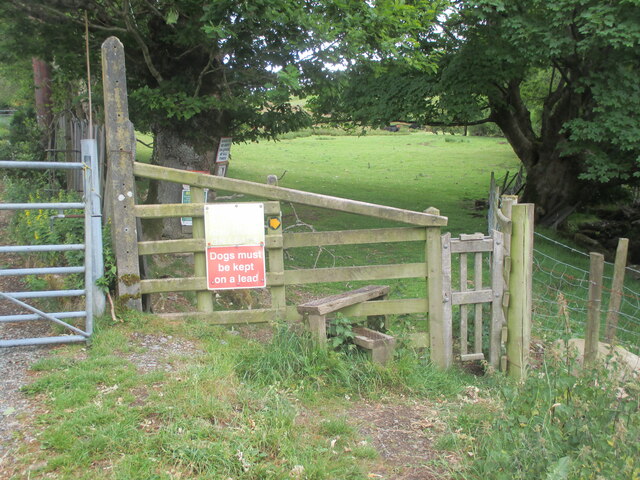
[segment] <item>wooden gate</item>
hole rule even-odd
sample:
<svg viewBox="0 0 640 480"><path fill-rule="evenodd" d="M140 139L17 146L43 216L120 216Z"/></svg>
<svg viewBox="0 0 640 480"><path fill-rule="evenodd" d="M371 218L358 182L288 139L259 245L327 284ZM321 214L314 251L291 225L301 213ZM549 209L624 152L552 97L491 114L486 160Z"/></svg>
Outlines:
<svg viewBox="0 0 640 480"><path fill-rule="evenodd" d="M443 299L445 306L445 321L452 324L458 335L458 357L462 362L484 360L495 368L499 367L504 342L503 331L506 327L504 310L505 292L505 284L504 265L505 251L504 234L494 230L491 236L486 236L481 233L451 238L450 233L442 236L443 274ZM457 279L452 278L455 272Z"/></svg>

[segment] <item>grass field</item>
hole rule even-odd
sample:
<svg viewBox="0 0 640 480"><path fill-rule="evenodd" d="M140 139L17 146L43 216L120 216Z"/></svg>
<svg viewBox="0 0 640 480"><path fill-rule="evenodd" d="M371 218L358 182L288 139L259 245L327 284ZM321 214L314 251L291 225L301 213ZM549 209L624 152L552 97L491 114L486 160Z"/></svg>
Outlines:
<svg viewBox="0 0 640 480"><path fill-rule="evenodd" d="M449 229L455 233L472 233L476 231L486 231L486 219L473 208L475 200L486 199L491 171L500 177L507 171L516 171L519 164L510 146L502 139L436 135L419 132L410 134L350 136L312 136L282 141L233 145L229 176L263 183L269 174L284 175L279 184L281 186L418 211L434 206L440 210L442 215L449 217ZM339 219L325 219L333 228L339 228L341 223ZM352 225L353 217L344 222ZM372 223L370 219L364 219L368 226Z"/></svg>

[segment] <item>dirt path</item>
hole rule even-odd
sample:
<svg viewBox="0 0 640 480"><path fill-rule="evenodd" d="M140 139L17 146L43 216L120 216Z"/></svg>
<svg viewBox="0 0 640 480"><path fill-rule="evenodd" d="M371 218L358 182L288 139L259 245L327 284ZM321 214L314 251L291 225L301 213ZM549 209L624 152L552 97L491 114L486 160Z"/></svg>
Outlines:
<svg viewBox="0 0 640 480"><path fill-rule="evenodd" d="M404 401L395 398L393 403L361 403L349 411L348 415L358 427L359 432L369 439L380 455L380 464L372 474L375 478L399 480L445 480L450 477L443 472L442 461L454 466L460 460L453 455L443 456L442 452L434 449L434 439L446 430L446 425L437 406L428 401Z"/></svg>

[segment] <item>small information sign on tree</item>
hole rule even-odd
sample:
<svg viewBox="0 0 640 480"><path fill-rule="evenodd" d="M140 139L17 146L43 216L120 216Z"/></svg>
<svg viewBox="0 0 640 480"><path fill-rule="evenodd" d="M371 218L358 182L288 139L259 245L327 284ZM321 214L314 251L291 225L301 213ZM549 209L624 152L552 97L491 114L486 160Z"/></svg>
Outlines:
<svg viewBox="0 0 640 480"><path fill-rule="evenodd" d="M221 137L217 151L216 158L216 163L228 162L230 158L230 151L232 143L232 137Z"/></svg>
<svg viewBox="0 0 640 480"><path fill-rule="evenodd" d="M245 203L243 204L213 204L205 206L205 231L207 270L207 289L212 290L259 288L266 288L265 259L264 207L262 203Z"/></svg>

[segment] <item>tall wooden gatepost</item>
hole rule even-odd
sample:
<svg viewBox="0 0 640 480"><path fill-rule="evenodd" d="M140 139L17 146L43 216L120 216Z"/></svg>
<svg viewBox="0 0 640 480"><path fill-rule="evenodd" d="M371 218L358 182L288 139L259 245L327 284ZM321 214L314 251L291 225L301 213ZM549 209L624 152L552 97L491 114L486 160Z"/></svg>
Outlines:
<svg viewBox="0 0 640 480"><path fill-rule="evenodd" d="M533 282L533 245L534 223L534 204L512 204L510 213L512 225L512 230L510 240L510 270L508 288L507 326L508 330L506 347L507 353L507 371L510 378L523 379L526 375L529 364L529 347L531 336L532 310L533 306L532 294Z"/></svg>
<svg viewBox="0 0 640 480"><path fill-rule="evenodd" d="M451 298L443 298L443 268L441 227L426 227L425 257L427 266L427 291L431 361L440 368L449 368L453 361L452 344L453 346L451 317L445 314L444 302L450 302ZM440 213L437 208L431 207L423 212L438 217Z"/></svg>
<svg viewBox="0 0 640 480"><path fill-rule="evenodd" d="M133 169L136 142L133 126L129 119L124 49L122 43L115 37L110 37L102 45L102 62L107 158L107 179L104 190L109 194L105 202L108 217L110 218L114 252L118 272L117 293L120 300L130 308L142 310L142 304L140 292L140 271L138 255L138 242L136 219L133 214L135 203L135 187Z"/></svg>

